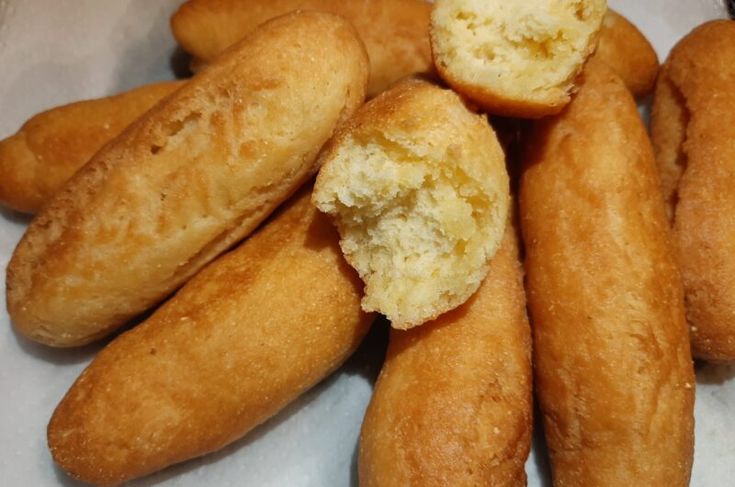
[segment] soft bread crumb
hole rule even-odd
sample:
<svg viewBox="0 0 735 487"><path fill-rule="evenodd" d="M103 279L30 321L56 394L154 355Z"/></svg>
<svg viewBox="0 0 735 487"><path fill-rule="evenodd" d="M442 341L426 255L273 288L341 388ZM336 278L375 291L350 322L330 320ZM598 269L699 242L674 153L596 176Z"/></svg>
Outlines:
<svg viewBox="0 0 735 487"><path fill-rule="evenodd" d="M434 60L438 71L449 84L490 112L515 116L540 116L557 112L569 101L575 78L587 57L593 52L606 6L606 0L558 0L509 2L502 0L437 0L431 16L431 37Z"/></svg>
<svg viewBox="0 0 735 487"><path fill-rule="evenodd" d="M488 270L488 262L496 252L506 224L509 200L508 179L504 164L504 156L493 131L485 118L469 111L456 94L425 82L412 80L403 83L368 103L336 137L324 156L324 165L317 180L312 199L318 208L334 217L341 236L341 247L349 263L358 271L366 286L362 307L367 311L379 311L390 319L394 327L404 329L419 325L464 303L478 287Z"/></svg>

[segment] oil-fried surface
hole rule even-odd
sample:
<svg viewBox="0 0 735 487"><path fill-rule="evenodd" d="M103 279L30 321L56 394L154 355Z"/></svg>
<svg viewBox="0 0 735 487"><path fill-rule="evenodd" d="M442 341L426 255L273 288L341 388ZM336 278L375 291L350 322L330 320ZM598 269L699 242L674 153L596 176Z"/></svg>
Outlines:
<svg viewBox="0 0 735 487"><path fill-rule="evenodd" d="M675 46L664 65L656 91L652 121L652 134L664 186L664 192L670 203L679 265L684 283L687 317L691 326L692 347L696 357L722 362L735 360L735 217L735 193L732 189L735 172L735 20L711 21L695 29Z"/></svg>
<svg viewBox="0 0 735 487"><path fill-rule="evenodd" d="M120 94L97 99L81 101L53 108L38 114L27 121L16 134L0 142L0 203L18 211L34 213L59 190L68 179L92 157L95 153L124 129L163 98L181 86L183 82L174 81L149 84Z"/></svg>
<svg viewBox="0 0 735 487"><path fill-rule="evenodd" d="M599 40L595 56L607 64L624 82L630 91L637 97L642 97L652 92L655 84L659 66L657 54L647 38L625 17L610 9L609 8L603 19L600 31Z"/></svg>
<svg viewBox="0 0 735 487"><path fill-rule="evenodd" d="M501 247L491 262L489 273L477 293L464 305L414 330L392 330L387 358L378 381L363 425L360 444L359 473L361 486L472 487L480 485L497 486L526 486L524 466L530 449L532 422L530 339L515 228L508 224Z"/></svg>
<svg viewBox="0 0 735 487"><path fill-rule="evenodd" d="M368 329L373 317L359 311L361 283L340 254L337 233L325 217L312 208L308 191L303 191L287 208L238 248L209 265L145 322L109 344L80 376L55 411L48 428L49 446L56 462L74 477L96 484L114 484L150 473L165 466L214 451L237 439L274 414L337 367L353 352Z"/></svg>
<svg viewBox="0 0 735 487"><path fill-rule="evenodd" d="M558 116L537 123L529 140L520 193L522 231L526 247L527 290L534 337L535 389L540 400L555 486L688 486L692 462L694 376L684 311L682 286L675 264L674 251L659 189L652 149L633 99L621 80L602 64L593 60L584 71L582 87L570 105Z"/></svg>
<svg viewBox="0 0 735 487"><path fill-rule="evenodd" d="M211 260L248 234L276 207L317 170L317 153L340 121L346 118L363 102L368 69L366 54L353 28L344 20L330 14L300 13L274 19L249 36L121 134L94 157L37 216L16 249L7 271L8 308L15 327L31 339L57 346L79 345L96 339L163 299Z"/></svg>
<svg viewBox="0 0 735 487"><path fill-rule="evenodd" d="M396 81L408 75L433 71L429 41L429 14L431 5L423 0L189 0L183 4L171 19L172 32L183 49L194 56L196 66L209 62L225 49L252 31L260 24L272 18L298 9L327 12L342 16L353 24L364 42L370 59L370 79L368 87L368 96L375 96Z"/></svg>

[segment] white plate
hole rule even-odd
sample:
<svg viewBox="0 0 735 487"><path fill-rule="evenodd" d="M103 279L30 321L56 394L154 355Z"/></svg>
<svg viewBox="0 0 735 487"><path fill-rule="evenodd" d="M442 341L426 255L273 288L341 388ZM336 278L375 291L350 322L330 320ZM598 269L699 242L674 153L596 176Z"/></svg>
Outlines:
<svg viewBox="0 0 735 487"><path fill-rule="evenodd" d="M106 95L153 80L173 78L175 70L171 58L176 46L168 27L168 18L181 0L133 0L61 2L57 0L0 0L0 101L0 138L13 134L25 119L46 108L79 99ZM224 451L174 467L132 484L166 486L267 486L312 487L356 485L356 447L361 420L379 364L384 335L379 333L342 369L263 426ZM101 345L70 351L50 350L26 341L12 333L3 301L0 305L0 484L7 487L22 486L78 485L55 468L46 447L45 428L54 406ZM696 449L692 486L723 486L735 483L735 367L709 367L698 371ZM680 37L706 19L724 16L724 6L718 0L611 0L610 5L630 18L649 36L662 58ZM23 216L0 211L0 268L4 268L27 222ZM527 465L530 486L551 485L546 479L544 456L533 454Z"/></svg>

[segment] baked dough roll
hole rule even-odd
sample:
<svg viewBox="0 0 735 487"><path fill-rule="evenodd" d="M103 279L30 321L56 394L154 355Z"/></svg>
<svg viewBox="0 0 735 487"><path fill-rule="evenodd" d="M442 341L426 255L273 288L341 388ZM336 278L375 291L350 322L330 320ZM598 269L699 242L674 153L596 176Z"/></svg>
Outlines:
<svg viewBox="0 0 735 487"><path fill-rule="evenodd" d="M184 81L171 81L145 85L129 91L103 98L81 101L57 107L35 115L24 124L17 133L0 142L0 203L14 210L29 213L35 213L81 167L103 146L144 113L166 96L183 85Z"/></svg>
<svg viewBox="0 0 735 487"><path fill-rule="evenodd" d="M414 486L422 487L526 486L524 466L530 449L532 414L530 339L515 228L508 225L502 245L491 262L490 271L475 295L461 307L417 329L406 331L392 330L386 360L378 380L363 424L359 450L359 480L362 487Z"/></svg>
<svg viewBox="0 0 735 487"><path fill-rule="evenodd" d="M337 235L329 220L314 209L305 190L287 208L238 248L209 265L145 322L111 342L79 377L54 412L48 428L49 447L56 463L73 477L98 485L114 485L219 449L236 440L273 415L336 368L353 352L369 328L372 317L360 311L359 279L341 257Z"/></svg>
<svg viewBox="0 0 735 487"><path fill-rule="evenodd" d="M429 16L431 5L423 0L187 0L172 17L171 25L174 36L184 50L194 56L194 64L198 66L210 61L226 48L240 39L266 20L298 9L322 11L342 16L353 24L364 42L370 59L370 80L368 86L368 96L374 96L398 80L414 73L424 73L433 71L429 41Z"/></svg>
<svg viewBox="0 0 735 487"><path fill-rule="evenodd" d="M735 49L735 20L721 20L707 23L695 29L675 46L663 67L656 90L652 116L652 135L665 195L670 205L679 264L684 285L687 316L690 326L693 351L696 357L716 361L735 361L735 218L735 194L731 188L735 179Z"/></svg>
<svg viewBox="0 0 735 487"><path fill-rule="evenodd" d="M687 158L682 147L686 137L689 114L681 94L669 79L665 63L657 79L651 112L651 138L656 158L660 180L660 184L669 219L673 223L675 209L678 202L678 188L680 179L687 163Z"/></svg>
<svg viewBox="0 0 735 487"><path fill-rule="evenodd" d="M456 93L421 80L406 80L365 104L335 135L320 157L323 163L314 188L313 201L320 210L333 216L341 237L340 244L348 262L356 269L366 284L363 310L381 312L389 318L393 327L404 329L420 325L462 304L477 290L500 243L508 217L509 185L504 156L495 134L484 116L473 113Z"/></svg>
<svg viewBox="0 0 735 487"><path fill-rule="evenodd" d="M642 97L651 93L654 87L659 67L658 57L653 47L641 31L625 17L610 9L609 8L602 21L597 49L595 53L595 57L605 62L624 82L635 97Z"/></svg>
<svg viewBox="0 0 735 487"><path fill-rule="evenodd" d="M533 332L535 390L540 401L546 438L551 457L554 486L612 486L638 485L672 487L688 485L692 465L694 376L683 304L683 296L649 140L633 99L621 80L603 64L592 60L585 69L580 90L567 109L558 116L538 122L530 135L520 192L521 221L526 250L527 291Z"/></svg>
<svg viewBox="0 0 735 487"><path fill-rule="evenodd" d="M18 330L31 339L54 346L82 345L106 334L167 296L206 264L249 233L317 169L317 153L339 122L347 117L362 103L367 79L367 59L360 39L347 21L327 13L295 13L268 22L136 122L102 150L46 205L29 227L15 251L7 272L7 299L10 316Z"/></svg>
<svg viewBox="0 0 735 487"><path fill-rule="evenodd" d="M575 79L586 61L595 49L603 16L606 11L606 0L530 0L509 2L505 0L436 0L431 13L430 33L433 59L439 75L453 88L490 113L507 116L535 118L557 113L568 103L575 86Z"/></svg>

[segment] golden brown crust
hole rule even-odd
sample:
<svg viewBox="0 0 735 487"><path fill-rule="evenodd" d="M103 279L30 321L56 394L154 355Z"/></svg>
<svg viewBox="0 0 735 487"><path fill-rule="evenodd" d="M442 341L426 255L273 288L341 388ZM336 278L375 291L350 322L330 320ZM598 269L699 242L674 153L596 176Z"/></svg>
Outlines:
<svg viewBox="0 0 735 487"><path fill-rule="evenodd" d="M249 233L317 169L316 154L339 122L349 116L363 101L367 75L367 57L356 33L346 21L330 14L296 13L267 22L139 120L97 154L45 207L30 225L7 268L7 305L15 327L29 338L55 346L73 346L93 341L164 298L220 253Z"/></svg>
<svg viewBox="0 0 735 487"><path fill-rule="evenodd" d="M520 191L522 229L526 248L527 289L534 336L535 389L540 400L555 485L623 486L627 485L688 486L692 462L694 378L684 313L682 291L655 170L652 150L634 101L622 81L600 62L589 62L578 95L561 115L537 123L530 138Z"/></svg>
<svg viewBox="0 0 735 487"><path fill-rule="evenodd" d="M653 100L651 118L651 138L657 163L661 186L669 219L673 222L674 211L678 200L678 187L681 176L686 166L686 157L682 149L685 140L689 114L686 109L682 95L669 79L664 67L657 78L655 94Z"/></svg>
<svg viewBox="0 0 735 487"><path fill-rule="evenodd" d="M55 411L48 428L49 447L56 462L73 477L98 485L111 485L142 476L169 465L211 452L231 443L274 414L337 367L353 352L366 332L373 317L360 311L360 280L341 258L336 232L326 218L311 207L308 191L304 191L282 212L237 249L209 265L145 322L109 344L80 376Z"/></svg>
<svg viewBox="0 0 735 487"><path fill-rule="evenodd" d="M16 134L0 142L0 203L17 211L34 213L82 166L103 146L141 115L182 85L184 81L172 81L149 84L115 95L97 99L81 101L53 108L36 115L25 122Z"/></svg>
<svg viewBox="0 0 735 487"><path fill-rule="evenodd" d="M322 11L342 16L353 24L364 42L370 59L370 79L368 87L368 96L376 95L398 80L411 74L429 72L433 69L428 35L430 4L422 0L189 0L183 4L171 19L172 30L181 47L197 59L197 65L211 60L222 51L268 19L299 9Z"/></svg>
<svg viewBox="0 0 735 487"><path fill-rule="evenodd" d="M695 29L675 46L662 69L661 79L657 88L652 123L654 141L667 195L673 195L674 234L678 250L678 261L684 284L686 305L694 354L700 358L717 361L735 361L735 218L735 193L732 188L735 177L735 39L735 20L711 21Z"/></svg>
<svg viewBox="0 0 735 487"><path fill-rule="evenodd" d="M659 67L657 54L648 40L627 18L609 8L602 22L597 49L594 56L608 65L624 82L635 97L642 97L650 94L654 87Z"/></svg>
<svg viewBox="0 0 735 487"><path fill-rule="evenodd" d="M360 485L364 487L381 486L526 486L524 466L529 452L532 424L530 333L527 319L515 227L508 225L502 246L492 261L489 273L477 293L464 305L417 329L408 331L392 330L388 352L362 427L359 455Z"/></svg>
<svg viewBox="0 0 735 487"><path fill-rule="evenodd" d="M470 100L489 113L508 117L523 118L538 118L553 115L562 110L570 100L570 95L566 94L552 101L547 101L539 103L529 99L525 100L511 99L500 94L496 94L481 87L464 81L454 75L452 71L437 62L435 68L443 80L456 91ZM576 78L576 74L572 78Z"/></svg>

